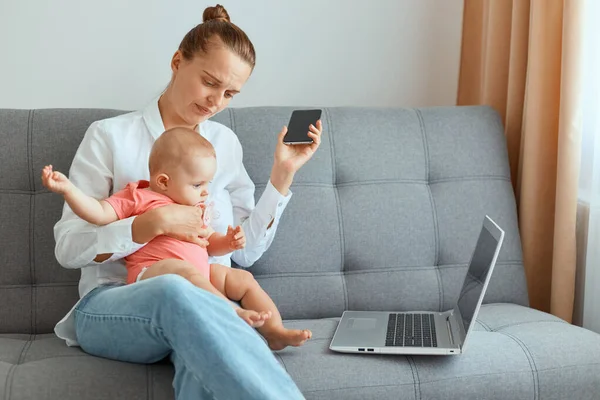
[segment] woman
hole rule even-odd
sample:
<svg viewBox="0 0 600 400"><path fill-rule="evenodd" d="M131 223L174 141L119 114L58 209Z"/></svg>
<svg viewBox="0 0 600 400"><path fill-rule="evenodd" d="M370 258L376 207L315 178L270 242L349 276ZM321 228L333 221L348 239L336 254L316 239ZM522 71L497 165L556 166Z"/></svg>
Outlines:
<svg viewBox="0 0 600 400"><path fill-rule="evenodd" d="M164 235L206 246L201 211L196 207L177 205L165 206L100 228L79 220L65 204L62 219L55 225L56 257L65 268L83 268L79 288L81 299L54 329L58 336L94 355L128 362L153 363L169 355L175 367L174 389L177 399L200 398L288 399L303 398L296 386L255 331L239 318L227 303L177 276L167 275L124 286L125 270L121 258L131 254L158 235ZM255 62L254 48L243 31L231 23L225 8L218 6L205 9L202 23L187 33L171 61L172 79L162 96L143 110L96 122L90 126L74 158L69 175L72 182L90 196L104 199L130 182L148 178L148 156L154 140L167 129L178 125L195 129L213 144L217 155L217 171L210 188L214 203L213 228L218 231L241 224L246 234L246 247L231 254L234 261L245 268L252 265L269 246L273 239L280 215L291 196L289 189L296 171L310 159L320 144L322 127L320 120L309 135L315 143L302 146L283 145L284 128L279 134L270 180L258 203L254 205L254 186L243 167L241 145L232 130L207 119L225 108L233 96L238 93L252 72ZM229 256L211 258L211 263L230 265Z"/></svg>

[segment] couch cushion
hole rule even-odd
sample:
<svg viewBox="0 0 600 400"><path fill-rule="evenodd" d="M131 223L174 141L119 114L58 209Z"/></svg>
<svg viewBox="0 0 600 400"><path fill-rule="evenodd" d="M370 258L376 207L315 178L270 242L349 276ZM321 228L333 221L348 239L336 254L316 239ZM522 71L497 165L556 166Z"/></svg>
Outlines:
<svg viewBox="0 0 600 400"><path fill-rule="evenodd" d="M337 325L336 318L285 322L289 328L312 328L313 338L300 348L288 348L275 354L297 383L307 399L345 400L384 399L506 400L535 399L553 400L576 399L598 399L600 391L600 335L568 324L554 316L513 304L489 304L482 307L476 327L465 354L453 356L412 356L351 355L331 352L328 347ZM6 400L95 399L127 400L138 399L170 400L174 397L171 382L173 378L173 367L166 361L147 366L113 361L87 355L79 348L69 348L53 335L5 335L0 335L0 393L5 393Z"/></svg>

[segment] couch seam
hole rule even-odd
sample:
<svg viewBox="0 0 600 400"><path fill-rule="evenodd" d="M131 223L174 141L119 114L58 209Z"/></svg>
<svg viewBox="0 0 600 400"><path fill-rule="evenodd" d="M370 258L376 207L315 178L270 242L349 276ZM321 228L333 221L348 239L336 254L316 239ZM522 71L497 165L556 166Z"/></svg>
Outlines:
<svg viewBox="0 0 600 400"><path fill-rule="evenodd" d="M439 303L439 307L438 311L442 311L443 304L444 300L444 295L442 278L439 263L439 257L440 249L439 240L440 242L439 233L439 227L437 214L436 209L435 200L434 200L430 185L427 185L428 194L430 199L431 205L432 215L434 227L434 241L435 245L434 249L435 253L434 258L434 265L436 272L436 276L438 281Z"/></svg>
<svg viewBox="0 0 600 400"><path fill-rule="evenodd" d="M341 202L339 198L339 192L337 184L337 168L334 145L334 129L331 117L328 108L324 108L326 118L330 133L328 136L330 145L330 152L332 167L332 181L333 185L339 224L340 244L341 260L341 268L340 275L344 299L344 310L348 309L349 302L348 297L348 292L345 277L345 240L344 233L343 214L341 208Z"/></svg>
<svg viewBox="0 0 600 400"><path fill-rule="evenodd" d="M328 139L330 146L330 152L332 168L332 183L333 187L337 187L337 166L335 162L335 151L333 141L333 126L331 122L331 118L330 117L328 108L324 108L324 112L326 119L328 125L330 129L330 134L328 135Z"/></svg>
<svg viewBox="0 0 600 400"><path fill-rule="evenodd" d="M483 180L497 180L511 182L509 177L504 176L500 175L479 175L475 176L456 177L436 179L430 181L429 183L439 184L440 183L446 183L466 181Z"/></svg>
<svg viewBox="0 0 600 400"><path fill-rule="evenodd" d="M533 356L527 346L520 339L515 336L505 332L496 332L507 336L515 341L521 348L528 359L529 364L532 369L533 382L534 388L534 400L539 400L539 373L536 365Z"/></svg>
<svg viewBox="0 0 600 400"><path fill-rule="evenodd" d="M424 381L420 383L426 384L437 383L452 380L458 379L477 378L489 376L494 376L508 374L527 374L531 373L531 370L527 370L517 370L507 371L492 373L488 373L468 375L456 377L456 376L440 379L436 379L428 381Z"/></svg>
<svg viewBox="0 0 600 400"><path fill-rule="evenodd" d="M23 347L20 354L16 364L11 365L7 374L5 382L4 399L6 400L10 400L11 396L13 378L16 370L19 364L20 359L24 349L27 345L27 342L23 344ZM31 338L31 333L29 338L30 340Z"/></svg>
<svg viewBox="0 0 600 400"><path fill-rule="evenodd" d="M29 258L30 267L29 265L30 276L29 285L26 286L29 290L30 306L30 333L32 334L35 332L34 327L34 319L35 297L34 293L35 291L33 285L33 274L31 262L31 256L32 258L31 249L32 245L31 234L31 226L33 222L32 208L33 196L29 196L30 205L29 210L29 230L30 234L29 239L29 247L30 251Z"/></svg>
<svg viewBox="0 0 600 400"><path fill-rule="evenodd" d="M418 398L417 393L416 379L413 366L412 365L410 361L410 357L408 356L405 357L410 367L413 380L412 384L414 392L414 396L415 400Z"/></svg>
<svg viewBox="0 0 600 400"><path fill-rule="evenodd" d="M19 366L23 364L22 362L26 354L32 343L32 339L36 336L30 333L29 338L22 348L16 363L10 369L6 379L5 396L5 400L10 400L12 393L12 385L14 377L16 370Z"/></svg>
<svg viewBox="0 0 600 400"><path fill-rule="evenodd" d="M434 226L434 239L435 245L434 249L435 253L434 260L434 264L438 280L439 302L439 311L442 311L442 308L444 300L443 284L439 262L440 245L438 217L437 216L435 201L432 194L431 187L427 184L428 194L430 199L431 205L432 214Z"/></svg>
<svg viewBox="0 0 600 400"><path fill-rule="evenodd" d="M282 357L278 353L274 352L271 353L276 356L279 359L285 370L289 375L289 371Z"/></svg>
<svg viewBox="0 0 600 400"><path fill-rule="evenodd" d="M42 194L47 193L45 194L50 194L52 193L46 190L41 190L37 191L31 190L11 189L0 188L0 194L20 194L25 195L38 194Z"/></svg>
<svg viewBox="0 0 600 400"><path fill-rule="evenodd" d="M527 321L511 324L506 324L492 329L492 332L498 332L503 329L510 327L524 325L534 323L557 323L571 325L566 322L562 320L538 320L536 321Z"/></svg>
<svg viewBox="0 0 600 400"><path fill-rule="evenodd" d="M419 121L421 135L422 137L422 142L424 150L425 162L425 173L427 182L431 181L430 180L430 162L428 144L425 131L425 126L421 111L415 108L413 110L416 114Z"/></svg>
<svg viewBox="0 0 600 400"><path fill-rule="evenodd" d="M518 260L510 260L508 261L497 262L495 266L516 266L520 267L522 265L522 261ZM443 264L438 267L444 269L457 268L464 268L468 267L468 264Z"/></svg>
<svg viewBox="0 0 600 400"><path fill-rule="evenodd" d="M413 267L411 268L402 268L386 270L382 270L370 271L366 270L347 272L289 272L277 274L259 275L255 275L255 278L268 279L284 277L302 277L325 276L350 275L360 275L372 273L385 273L398 270L407 271L429 270L431 271L435 269L431 267Z"/></svg>
<svg viewBox="0 0 600 400"><path fill-rule="evenodd" d="M6 400L10 400L11 395L12 383L14 374L18 364L13 364L9 369L5 382L4 399Z"/></svg>
<svg viewBox="0 0 600 400"><path fill-rule="evenodd" d="M35 110L31 109L33 110L29 110L28 118L27 137L27 154L28 160L29 176L30 192L33 192L35 189L33 174L33 170L32 147L32 138L33 122L34 114Z"/></svg>
<svg viewBox="0 0 600 400"><path fill-rule="evenodd" d="M324 272L313 271L299 272L287 272L283 273L259 274L254 275L255 278L268 279L282 277L300 277L305 276L309 277L316 276L336 276L337 274L354 275L380 273L385 273L397 271L407 271L430 270L435 270L436 266L409 266L407 267L401 266L399 267L381 267L376 269L368 270L345 271L343 272L336 271ZM497 263L496 266L501 265L507 267L520 267L520 264L514 263ZM444 269L465 267L465 264L453 265L443 266Z"/></svg>
<svg viewBox="0 0 600 400"><path fill-rule="evenodd" d="M478 319L476 319L476 323L478 323L483 326L486 330L486 331L491 332L493 331L487 324L482 321Z"/></svg>
<svg viewBox="0 0 600 400"><path fill-rule="evenodd" d="M32 286L35 282L35 268L33 262L35 256L34 249L34 230L35 226L34 219L35 215L34 211L35 203L35 196L30 193L35 191L35 185L33 171L32 139L33 123L35 110L30 110L28 115L27 136L27 153L30 190L29 201L29 239L30 287L30 333L36 333L36 314L35 310L36 302L36 289Z"/></svg>
<svg viewBox="0 0 600 400"><path fill-rule="evenodd" d="M594 363L580 364L576 364L563 366L550 368L546 368L538 370L540 372L552 371L567 368L577 368L581 367L598 366L600 365L600 362L596 362Z"/></svg>
<svg viewBox="0 0 600 400"><path fill-rule="evenodd" d="M38 287L36 284L35 254L35 225L34 221L35 213L35 196L31 195L30 212L31 217L30 226L30 255L31 283L32 305L31 303L32 311L31 309L32 317L32 333L38 333L37 320L37 303Z"/></svg>
<svg viewBox="0 0 600 400"><path fill-rule="evenodd" d="M21 354L19 355L19 359L16 363L20 365L23 364L23 360L24 360L27 353L31 347L31 346L37 335L33 334L32 334L28 336L30 337L29 338L21 350Z"/></svg>
<svg viewBox="0 0 600 400"><path fill-rule="evenodd" d="M10 289L29 288L33 286L38 287L53 287L72 286L76 286L79 284L76 282L63 282L61 283L53 283L31 284L33 285L27 284L2 284L0 285L0 289Z"/></svg>
<svg viewBox="0 0 600 400"><path fill-rule="evenodd" d="M46 360L51 359L71 358L78 357L89 357L90 355L86 353L82 354L62 355L57 355L40 358L34 359L36 360L29 361L26 363L20 363L22 364L26 364L32 362L37 362Z"/></svg>
<svg viewBox="0 0 600 400"><path fill-rule="evenodd" d="M422 399L421 386L420 378L419 376L417 367L415 362L413 356L407 356L407 358L413 374L413 379L415 383L415 399L420 400Z"/></svg>
<svg viewBox="0 0 600 400"><path fill-rule="evenodd" d="M231 129L236 135L237 136L235 125L235 119L233 115L233 109L230 107L228 108L229 112L231 127Z"/></svg>
<svg viewBox="0 0 600 400"><path fill-rule="evenodd" d="M511 181L507 178L502 176L492 175L483 175L479 176L469 176L457 178L447 178L429 181L418 179L378 179L355 181L338 183L334 186L342 187L351 186L358 186L372 184L396 184L394 183L411 184L428 185L442 183L474 181L484 181L495 180L509 182ZM314 187L333 187L334 185L321 182L295 182L293 186ZM263 187L267 185L266 183L260 183L255 183L255 187Z"/></svg>
<svg viewBox="0 0 600 400"><path fill-rule="evenodd" d="M444 300L443 284L441 274L439 267L440 248L439 227L435 201L431 190L430 181L431 176L430 175L431 164L424 120L421 111L418 109L413 109L416 114L419 121L420 130L422 138L422 142L424 151L427 188L428 195L430 200L433 221L434 237L434 264L436 271L436 276L438 283L438 288L439 302L438 311L442 311Z"/></svg>
<svg viewBox="0 0 600 400"><path fill-rule="evenodd" d="M387 387L398 387L407 386L409 385L414 386L414 382L409 382L405 383L398 384L376 385L366 385L347 387L342 387L331 389L324 389L308 390L304 390L303 393L313 393L330 391L345 390L349 390L363 388Z"/></svg>

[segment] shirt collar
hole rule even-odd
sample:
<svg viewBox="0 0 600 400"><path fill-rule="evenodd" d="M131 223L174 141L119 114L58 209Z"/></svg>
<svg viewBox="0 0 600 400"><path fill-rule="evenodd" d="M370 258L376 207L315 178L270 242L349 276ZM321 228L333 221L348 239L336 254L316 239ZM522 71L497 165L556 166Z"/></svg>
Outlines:
<svg viewBox="0 0 600 400"><path fill-rule="evenodd" d="M165 131L165 129L158 105L158 102L161 96L159 96L154 99L144 108L143 113L143 118L152 136L156 139ZM201 126L203 125L205 121L198 125L196 130L202 134Z"/></svg>
<svg viewBox="0 0 600 400"><path fill-rule="evenodd" d="M150 102L148 106L143 110L143 118L150 132L155 139L159 137L165 130L161 115L159 110L158 103L160 96L158 96Z"/></svg>

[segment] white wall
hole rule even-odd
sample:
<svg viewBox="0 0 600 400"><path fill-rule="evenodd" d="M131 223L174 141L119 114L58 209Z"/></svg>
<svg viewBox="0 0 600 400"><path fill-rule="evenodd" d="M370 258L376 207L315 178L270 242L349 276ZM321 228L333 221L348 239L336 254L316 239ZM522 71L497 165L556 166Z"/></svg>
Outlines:
<svg viewBox="0 0 600 400"><path fill-rule="evenodd" d="M354 106L418 106L455 104L460 52L463 0L373 0L369 2L354 0L223 0L233 22L246 31L257 49L257 64L254 74L231 106L277 105ZM151 98L159 94L170 78L169 60L186 32L201 21L203 8L216 3L196 0L95 0L0 0L0 108L97 107L132 109L141 107Z"/></svg>

